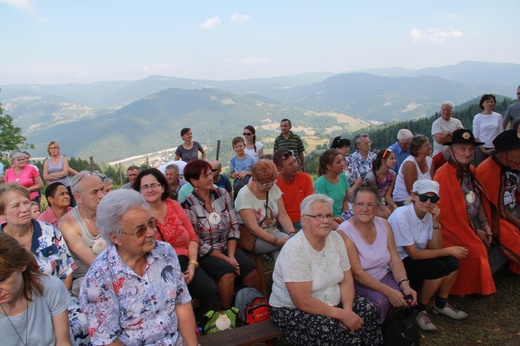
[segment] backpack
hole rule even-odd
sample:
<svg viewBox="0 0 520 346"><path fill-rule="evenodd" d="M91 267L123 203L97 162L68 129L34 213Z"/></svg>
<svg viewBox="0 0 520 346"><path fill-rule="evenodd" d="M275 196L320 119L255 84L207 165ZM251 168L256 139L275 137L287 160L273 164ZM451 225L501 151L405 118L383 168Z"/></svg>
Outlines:
<svg viewBox="0 0 520 346"><path fill-rule="evenodd" d="M246 324L251 324L270 319L270 307L267 300L259 291L254 288L246 287L238 291L235 300L235 306L239 309L238 318Z"/></svg>
<svg viewBox="0 0 520 346"><path fill-rule="evenodd" d="M404 308L396 310L390 312L382 326L384 345L389 346L418 346L420 343L420 338L416 321L417 311L413 308Z"/></svg>

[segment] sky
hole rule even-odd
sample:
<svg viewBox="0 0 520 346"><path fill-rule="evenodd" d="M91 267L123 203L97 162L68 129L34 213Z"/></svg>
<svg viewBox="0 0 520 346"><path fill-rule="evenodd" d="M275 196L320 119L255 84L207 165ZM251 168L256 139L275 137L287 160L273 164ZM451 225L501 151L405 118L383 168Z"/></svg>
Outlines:
<svg viewBox="0 0 520 346"><path fill-rule="evenodd" d="M329 0L325 1L289 0L282 1L166 0L0 0L0 85L27 84L87 83L111 80L139 80L151 75L214 80L230 80L275 77L317 72L341 73L377 68L398 67L412 69L452 65L469 60L478 61L520 63L520 48L516 34L520 4L514 0L482 1L478 0L438 1L379 0L353 1Z"/></svg>

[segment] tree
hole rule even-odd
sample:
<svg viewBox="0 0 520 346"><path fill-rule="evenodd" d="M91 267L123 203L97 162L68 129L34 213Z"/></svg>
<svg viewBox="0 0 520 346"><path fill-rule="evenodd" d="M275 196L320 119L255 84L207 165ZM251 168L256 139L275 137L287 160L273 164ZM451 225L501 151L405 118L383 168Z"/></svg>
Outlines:
<svg viewBox="0 0 520 346"><path fill-rule="evenodd" d="M26 142L27 139L24 135L23 137L21 128L13 125L13 118L7 114L3 115L3 109L0 103L0 152L4 152L13 150L17 150L31 148L35 146Z"/></svg>

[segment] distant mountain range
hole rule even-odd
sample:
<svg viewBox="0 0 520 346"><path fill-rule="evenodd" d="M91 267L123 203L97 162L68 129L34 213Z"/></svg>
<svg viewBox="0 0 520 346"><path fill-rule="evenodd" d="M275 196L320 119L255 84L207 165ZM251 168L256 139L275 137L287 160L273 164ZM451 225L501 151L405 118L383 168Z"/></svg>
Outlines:
<svg viewBox="0 0 520 346"><path fill-rule="evenodd" d="M6 113L14 117L16 126L21 126L30 143L36 144L35 156L46 155L46 144L51 140L57 140L70 156L86 157L94 154L97 160L113 160L176 146L181 142L179 132L182 127L192 127L197 140L210 147L215 145L217 139L222 139L225 146L234 135L240 135L243 127L249 124L259 127L259 137L268 142L278 134L277 122L284 117L292 119L298 131L305 136L329 137L333 135L356 131L373 123L410 120L434 114L442 101L449 100L458 105L486 93L513 95L520 82L520 64L485 63L468 61L451 66L413 70L395 68L371 70L341 74L319 73L264 79L219 81L197 80L159 76L153 76L137 81L109 81L86 84L38 85L21 84L1 86L0 100Z"/></svg>

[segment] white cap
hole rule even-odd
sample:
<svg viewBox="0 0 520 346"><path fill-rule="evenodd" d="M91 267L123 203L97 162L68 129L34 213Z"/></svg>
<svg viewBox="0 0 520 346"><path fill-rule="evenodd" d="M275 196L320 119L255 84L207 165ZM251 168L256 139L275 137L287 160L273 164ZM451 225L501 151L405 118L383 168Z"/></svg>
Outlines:
<svg viewBox="0 0 520 346"><path fill-rule="evenodd" d="M429 193L429 192L434 193L438 196L439 196L439 183L435 181L428 179L420 179L422 180L417 180L413 185L412 192L413 192L420 195L424 194Z"/></svg>

